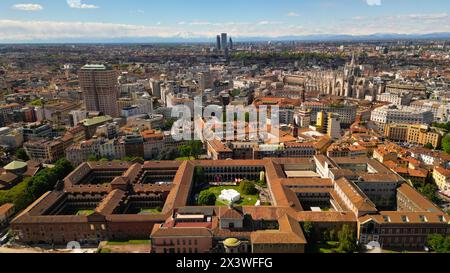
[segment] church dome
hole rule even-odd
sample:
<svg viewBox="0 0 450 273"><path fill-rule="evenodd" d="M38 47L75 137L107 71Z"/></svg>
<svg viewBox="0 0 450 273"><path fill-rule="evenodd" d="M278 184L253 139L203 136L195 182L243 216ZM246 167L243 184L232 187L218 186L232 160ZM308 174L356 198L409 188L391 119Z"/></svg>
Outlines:
<svg viewBox="0 0 450 273"><path fill-rule="evenodd" d="M241 241L235 238L229 238L227 239L223 242L225 246L231 248L240 246L241 242Z"/></svg>

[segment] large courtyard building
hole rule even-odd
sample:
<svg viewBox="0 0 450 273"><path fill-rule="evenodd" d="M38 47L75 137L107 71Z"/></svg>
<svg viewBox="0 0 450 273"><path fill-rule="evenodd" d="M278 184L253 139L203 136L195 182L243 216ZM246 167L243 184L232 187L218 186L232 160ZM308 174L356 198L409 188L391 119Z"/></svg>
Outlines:
<svg viewBox="0 0 450 273"><path fill-rule="evenodd" d="M70 241L95 242L110 240L151 239L151 253L255 253L274 252L303 253L308 242L301 226L307 222L313 224L313 232L320 234L326 231L339 230L346 224L354 231L360 244L378 241L384 248L423 249L427 236L436 233L444 235L449 234L449 220L447 215L411 187L399 176L377 161L366 157L348 158L331 158L318 154L314 159L287 158L252 160L229 160L131 163L119 162L90 162L81 164L54 191L46 193L20 214L12 222L12 230L20 241L30 243L66 243ZM206 186L214 188L216 183L229 183L238 179L256 180L263 179L268 186L258 197L265 202L260 205L223 205L203 206L197 204L198 192Z"/></svg>

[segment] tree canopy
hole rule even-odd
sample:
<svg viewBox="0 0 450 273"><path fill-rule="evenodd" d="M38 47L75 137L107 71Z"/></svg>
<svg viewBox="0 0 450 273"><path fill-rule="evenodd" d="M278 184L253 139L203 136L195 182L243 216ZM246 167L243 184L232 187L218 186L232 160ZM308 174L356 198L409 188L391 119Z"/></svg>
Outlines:
<svg viewBox="0 0 450 273"><path fill-rule="evenodd" d="M55 189L57 182L65 178L73 169L73 167L70 162L65 159L61 159L55 163L54 168L47 168L40 171L34 176L25 178L21 183L10 189L5 191L0 191L0 204L8 203L12 203L15 205L17 210L21 210L25 208L35 200L41 196L46 192Z"/></svg>
<svg viewBox="0 0 450 273"><path fill-rule="evenodd" d="M20 148L18 149L17 149L15 153L15 157L20 160L27 161L29 160L29 158L25 150L26 149Z"/></svg>
<svg viewBox="0 0 450 273"><path fill-rule="evenodd" d="M180 157L180 154L178 149L173 147L166 147L162 149L157 158L159 160L174 160L179 157Z"/></svg>
<svg viewBox="0 0 450 273"><path fill-rule="evenodd" d="M240 189L243 194L249 195L253 195L258 194L258 190L256 188L255 183L254 183L250 181L242 181L240 184Z"/></svg>
<svg viewBox="0 0 450 273"><path fill-rule="evenodd" d="M442 145L442 150L446 152L448 154L450 154L450 134L448 134L443 138L442 142L441 147Z"/></svg>
<svg viewBox="0 0 450 273"><path fill-rule="evenodd" d="M215 194L211 192L206 190L207 191L202 191L199 195L198 201L198 205L209 206L215 205L216 199L216 198Z"/></svg>
<svg viewBox="0 0 450 273"><path fill-rule="evenodd" d="M357 243L355 233L351 228L349 225L343 225L342 230L338 232L339 246L339 250L342 252L348 253L352 253L356 251L357 249Z"/></svg>
<svg viewBox="0 0 450 273"><path fill-rule="evenodd" d="M189 158L192 157L196 159L198 159L201 154L202 154L203 150L203 144L201 141L197 140L193 140L189 142L188 145L183 145L178 148L178 152L181 157Z"/></svg>
<svg viewBox="0 0 450 273"><path fill-rule="evenodd" d="M445 236L438 234L433 234L428 237L427 242L428 246L430 246L433 250L434 251L438 253L450 253L450 236L443 237Z"/></svg>

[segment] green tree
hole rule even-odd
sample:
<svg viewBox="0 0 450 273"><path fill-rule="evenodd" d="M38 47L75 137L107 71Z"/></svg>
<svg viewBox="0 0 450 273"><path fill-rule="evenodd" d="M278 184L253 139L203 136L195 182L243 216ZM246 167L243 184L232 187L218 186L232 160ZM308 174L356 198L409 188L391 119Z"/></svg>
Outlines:
<svg viewBox="0 0 450 273"><path fill-rule="evenodd" d="M17 149L15 153L15 157L20 160L27 161L29 160L29 158L25 150L26 149L20 148L18 149Z"/></svg>
<svg viewBox="0 0 450 273"><path fill-rule="evenodd" d="M424 145L424 148L432 150L433 148L434 150L434 146L430 143L428 143Z"/></svg>
<svg viewBox="0 0 450 273"><path fill-rule="evenodd" d="M313 235L313 230L314 228L312 223L310 222L304 222L302 226L303 228L303 230L307 238L310 239Z"/></svg>
<svg viewBox="0 0 450 273"><path fill-rule="evenodd" d="M73 166L67 159L63 158L57 161L53 170L56 174L59 180L60 179L64 178L74 170L74 168Z"/></svg>
<svg viewBox="0 0 450 273"><path fill-rule="evenodd" d="M194 177L194 181L199 184L205 183L206 181L205 175L203 167L199 166L195 167Z"/></svg>
<svg viewBox="0 0 450 273"><path fill-rule="evenodd" d="M32 177L28 184L27 189L28 193L35 199L39 198L43 194L48 191L50 191L54 189L58 181L64 179L73 169L73 167L67 159L61 159L56 162L54 167L51 169L48 168L41 171L36 175Z"/></svg>
<svg viewBox="0 0 450 273"><path fill-rule="evenodd" d="M351 228L349 225L345 224L342 228L338 233L339 245L339 251L347 253L352 253L356 251L357 249L357 245L355 233Z"/></svg>
<svg viewBox="0 0 450 273"><path fill-rule="evenodd" d="M450 253L450 236L448 236L444 237L443 235L439 234L431 234L433 235L429 235L427 241L427 245L431 247L435 252L440 253Z"/></svg>
<svg viewBox="0 0 450 273"><path fill-rule="evenodd" d="M256 188L255 183L248 181L242 181L240 184L240 191L244 194L249 195L253 195L258 194L258 190Z"/></svg>
<svg viewBox="0 0 450 273"><path fill-rule="evenodd" d="M20 210L24 209L31 204L34 200L33 196L31 195L29 191L25 190L18 193L13 197L12 201L16 208L16 210ZM28 179L32 179L30 178L25 178Z"/></svg>
<svg viewBox="0 0 450 273"><path fill-rule="evenodd" d="M442 142L441 146L443 151L444 151L448 154L450 154L450 134L447 134L442 141Z"/></svg>
<svg viewBox="0 0 450 273"><path fill-rule="evenodd" d="M203 143L199 140L191 140L189 144L191 148L191 155L197 160L202 153L203 149Z"/></svg>
<svg viewBox="0 0 450 273"><path fill-rule="evenodd" d="M438 128L443 129L447 131L450 131L450 122L446 122L448 123L433 123L432 126Z"/></svg>
<svg viewBox="0 0 450 273"><path fill-rule="evenodd" d="M236 97L240 95L241 91L238 89L234 89L231 91L231 95L234 97Z"/></svg>
<svg viewBox="0 0 450 273"><path fill-rule="evenodd" d="M98 160L97 156L96 156L92 154L90 154L87 159L88 163L89 162L97 161Z"/></svg>
<svg viewBox="0 0 450 273"><path fill-rule="evenodd" d="M34 106L42 106L43 104L41 99L36 99L34 100L29 103L29 105Z"/></svg>
<svg viewBox="0 0 450 273"><path fill-rule="evenodd" d="M440 201L440 200L436 193L438 190L437 186L433 184L425 184L427 185L418 188L419 192L426 197L431 201L434 203L439 203Z"/></svg>
<svg viewBox="0 0 450 273"><path fill-rule="evenodd" d="M173 147L167 147L163 149L162 149L157 158L159 160L175 160L175 159L180 157L180 153L179 153L178 149L177 149Z"/></svg>
<svg viewBox="0 0 450 273"><path fill-rule="evenodd" d="M163 128L165 129L163 130L171 130L176 120L174 119L169 119L165 120Z"/></svg>
<svg viewBox="0 0 450 273"><path fill-rule="evenodd" d="M216 199L216 198L215 194L207 190L206 191L202 191L199 195L198 201L198 205L209 206L215 205Z"/></svg>
<svg viewBox="0 0 450 273"><path fill-rule="evenodd" d="M178 148L179 153L181 157L188 157L188 158L192 156L192 147L187 145L183 145Z"/></svg>

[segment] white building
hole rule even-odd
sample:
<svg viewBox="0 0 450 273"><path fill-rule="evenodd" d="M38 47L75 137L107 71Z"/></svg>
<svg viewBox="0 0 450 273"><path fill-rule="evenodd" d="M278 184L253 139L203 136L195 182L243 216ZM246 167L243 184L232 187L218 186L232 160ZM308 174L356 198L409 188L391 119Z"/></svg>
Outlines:
<svg viewBox="0 0 450 273"><path fill-rule="evenodd" d="M241 197L240 193L235 190L231 189L229 190L222 190L221 195L219 195L219 199L228 203L233 203L238 202L241 198Z"/></svg>
<svg viewBox="0 0 450 273"><path fill-rule="evenodd" d="M102 157L110 159L115 159L119 160L125 157L126 156L125 147L124 143L120 142L119 140L115 139L116 140L112 140L106 141L99 146L99 156Z"/></svg>
<svg viewBox="0 0 450 273"><path fill-rule="evenodd" d="M410 107L393 105L388 105L376 109L372 111L371 117L371 121L377 124L380 130L384 130L384 127L388 124L394 123L417 124L425 124L430 125L433 121L433 113L428 110L422 110Z"/></svg>
<svg viewBox="0 0 450 273"><path fill-rule="evenodd" d="M405 93L385 93L378 95L377 96L377 101L382 102L388 102L395 105L404 105L406 106L410 104L413 97L411 93L403 92Z"/></svg>
<svg viewBox="0 0 450 273"><path fill-rule="evenodd" d="M2 127L4 128L0 128L0 146L4 147L8 149L14 149L22 146L24 139L22 133L17 130L14 130L8 127Z"/></svg>

